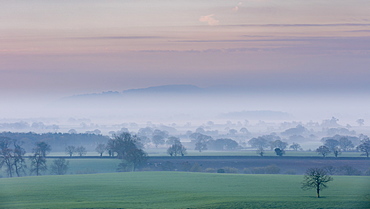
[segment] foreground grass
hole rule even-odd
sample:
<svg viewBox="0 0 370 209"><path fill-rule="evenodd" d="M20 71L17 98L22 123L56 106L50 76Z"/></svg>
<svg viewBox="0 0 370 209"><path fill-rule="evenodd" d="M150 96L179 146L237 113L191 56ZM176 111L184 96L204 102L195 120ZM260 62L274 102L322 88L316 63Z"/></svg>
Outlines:
<svg viewBox="0 0 370 209"><path fill-rule="evenodd" d="M370 177L336 176L328 189L322 192L323 198L317 199L314 191L302 191L299 186L303 176L275 175L253 175L165 172L137 172L135 173L119 173L80 175L57 176L48 176L13 178L6 178L0 179L0 208L369 208L370 202Z"/></svg>

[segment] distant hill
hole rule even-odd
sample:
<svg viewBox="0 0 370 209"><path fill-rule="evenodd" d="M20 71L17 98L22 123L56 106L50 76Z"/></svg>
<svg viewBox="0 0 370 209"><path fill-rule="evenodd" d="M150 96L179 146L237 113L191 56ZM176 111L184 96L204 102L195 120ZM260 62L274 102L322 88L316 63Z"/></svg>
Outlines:
<svg viewBox="0 0 370 209"><path fill-rule="evenodd" d="M125 96L145 95L168 94L194 94L201 93L205 91L205 89L192 85L163 85L161 86L156 86L145 88L131 89L125 90L121 92L115 91L110 91L98 93L85 94L75 95L61 99L65 101L67 100L82 99L89 99L100 98L105 97L103 98L110 97L115 98Z"/></svg>
<svg viewBox="0 0 370 209"><path fill-rule="evenodd" d="M193 85L164 85L162 86L157 86L145 88L133 89L126 90L121 93L126 94L137 94L135 93L144 94L163 93L182 93L180 94L189 93L199 93L203 91L204 89L201 88Z"/></svg>

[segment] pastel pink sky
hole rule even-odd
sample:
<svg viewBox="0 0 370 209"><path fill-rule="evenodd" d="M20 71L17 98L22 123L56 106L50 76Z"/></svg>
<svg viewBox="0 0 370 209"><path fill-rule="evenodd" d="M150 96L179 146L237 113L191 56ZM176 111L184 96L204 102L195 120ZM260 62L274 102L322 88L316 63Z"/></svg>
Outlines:
<svg viewBox="0 0 370 209"><path fill-rule="evenodd" d="M1 1L0 14L0 95L16 94L65 96L77 94L107 91L121 91L125 89L171 84L191 84L203 87L218 85L229 85L258 88L309 89L338 88L356 92L361 91L370 92L370 0L358 0L323 1L315 0L256 0L238 1L222 0L188 1L178 0L124 1L82 0L48 1Z"/></svg>

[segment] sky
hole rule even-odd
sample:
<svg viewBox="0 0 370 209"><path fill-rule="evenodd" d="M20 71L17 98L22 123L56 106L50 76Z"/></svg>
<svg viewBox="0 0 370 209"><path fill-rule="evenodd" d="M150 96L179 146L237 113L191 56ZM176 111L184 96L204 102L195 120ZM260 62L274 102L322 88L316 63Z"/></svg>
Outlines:
<svg viewBox="0 0 370 209"><path fill-rule="evenodd" d="M72 95L110 91L122 91L128 89L173 84L189 84L201 87L224 86L261 92L321 93L326 92L349 95L356 94L368 94L370 90L370 0L309 0L247 0L243 1L221 0L185 1L181 0L136 0L118 1L114 0L14 1L0 0L0 96L9 100L20 97L32 98L41 96L55 99Z"/></svg>

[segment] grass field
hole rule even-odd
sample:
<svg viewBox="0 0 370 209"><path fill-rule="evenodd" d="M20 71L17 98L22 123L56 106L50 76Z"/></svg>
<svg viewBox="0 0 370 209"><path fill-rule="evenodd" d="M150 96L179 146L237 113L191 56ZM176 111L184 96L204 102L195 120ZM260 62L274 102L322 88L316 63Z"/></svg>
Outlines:
<svg viewBox="0 0 370 209"><path fill-rule="evenodd" d="M246 150L226 151L221 151L205 150L201 152L194 150L189 149L186 156L259 156L255 150ZM287 150L284 156L288 156L311 157L320 157L317 152L311 151L297 151ZM156 149L145 149L149 157L150 156L169 156L167 153L167 149L161 148ZM343 152L337 157L364 157L361 152ZM68 155L64 152L52 152L47 156L58 156L67 157ZM275 151L266 150L264 156L276 156ZM98 152L87 152L86 156L99 156ZM334 157L334 154L329 154L328 157ZM106 152L103 156L108 156Z"/></svg>
<svg viewBox="0 0 370 209"><path fill-rule="evenodd" d="M329 183L329 188L322 192L322 199L315 198L315 191L301 191L300 186L303 177L298 175L293 176L287 175L250 175L228 174L191 173L177 172L137 172L133 173L120 173L54 176L25 177L19 178L6 178L0 179L0 208L298 208L370 208L370 177L334 176L334 181Z"/></svg>

